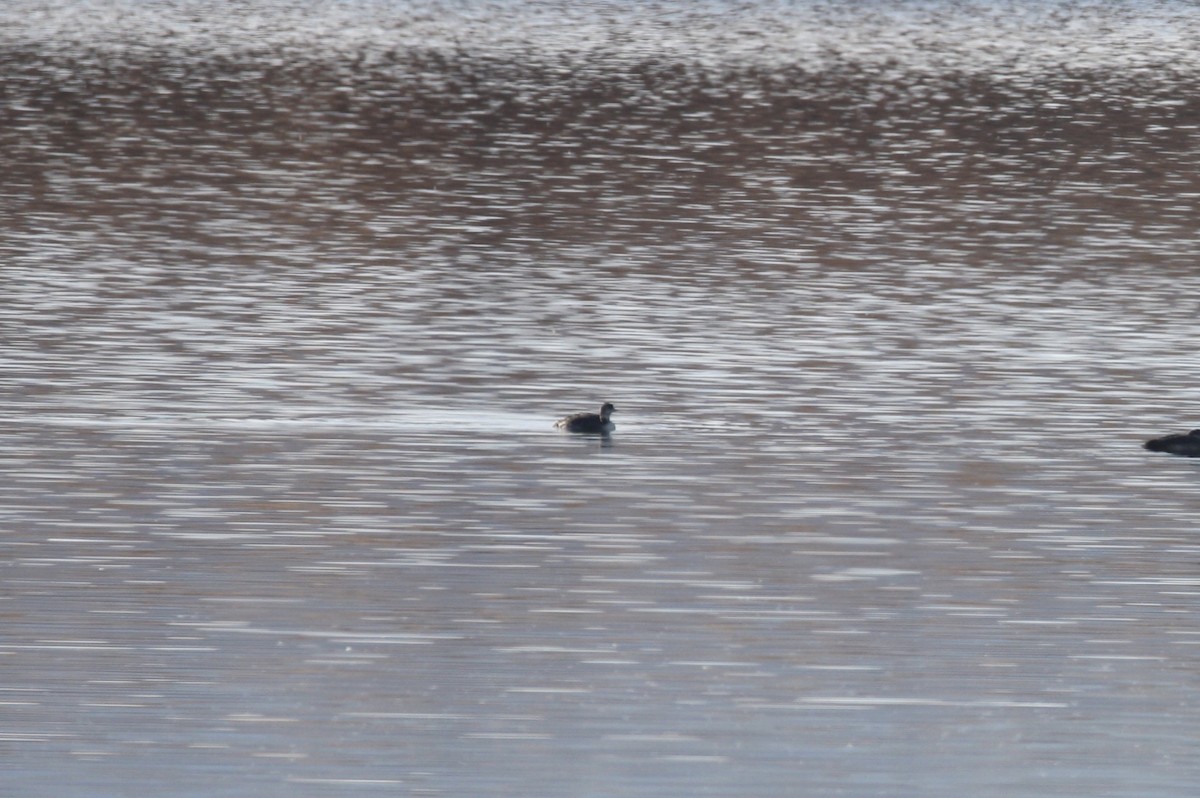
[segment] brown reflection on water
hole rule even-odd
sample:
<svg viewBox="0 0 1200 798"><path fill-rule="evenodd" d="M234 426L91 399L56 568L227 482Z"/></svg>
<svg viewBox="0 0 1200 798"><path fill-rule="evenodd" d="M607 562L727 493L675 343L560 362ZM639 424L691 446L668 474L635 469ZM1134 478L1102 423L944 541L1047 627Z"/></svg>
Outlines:
<svg viewBox="0 0 1200 798"><path fill-rule="evenodd" d="M1153 244L1160 259L1194 227L1196 187L1190 163L1197 132L1191 75L1151 81L1087 64L1053 73L929 71L927 65L833 60L818 69L802 66L673 61L599 49L572 55L426 49L338 53L316 61L251 52L210 59L163 49L148 52L98 53L12 49L4 54L8 87L15 95L0 139L15 184L30 189L8 197L30 234L84 205L91 211L66 229L134 237L145 254L167 247L179 255L274 259L300 243L320 252L349 249L361 257L384 247L407 259L457 257L481 247L590 246L594 255L637 257L637 247L721 248L734 264L786 246L802 261L855 266L935 256L938 262L981 265L1015 253L1063 260L1102 241L1129 249Z"/></svg>

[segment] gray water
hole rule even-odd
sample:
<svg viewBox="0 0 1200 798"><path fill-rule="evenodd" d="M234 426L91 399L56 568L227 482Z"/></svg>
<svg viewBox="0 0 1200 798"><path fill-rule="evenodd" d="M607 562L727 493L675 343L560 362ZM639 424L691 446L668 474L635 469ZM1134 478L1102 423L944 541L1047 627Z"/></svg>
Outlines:
<svg viewBox="0 0 1200 798"><path fill-rule="evenodd" d="M1195 539L1200 462L1142 451L1145 438L1196 425L1197 222L1200 204L1200 11L1175 3L402 3L139 3L7 2L0 11L0 618L0 787L12 796L964 796L1191 796L1200 780L1200 546ZM619 408L611 439L558 434L553 419L610 400Z"/></svg>

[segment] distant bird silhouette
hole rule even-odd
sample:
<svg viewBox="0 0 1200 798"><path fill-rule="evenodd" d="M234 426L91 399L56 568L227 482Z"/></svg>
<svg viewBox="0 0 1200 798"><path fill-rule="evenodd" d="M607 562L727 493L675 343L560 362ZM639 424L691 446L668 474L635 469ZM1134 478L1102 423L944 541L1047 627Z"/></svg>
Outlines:
<svg viewBox="0 0 1200 798"><path fill-rule="evenodd" d="M599 413L578 413L567 416L557 421L554 426L559 429L575 433L601 434L606 435L615 429L615 425L610 419L611 414L617 411L615 407L611 402L605 402L601 407Z"/></svg>
<svg viewBox="0 0 1200 798"><path fill-rule="evenodd" d="M1200 429L1194 429L1185 434L1172 434L1149 440L1144 444L1144 448L1151 451L1160 452L1189 457L1200 457Z"/></svg>

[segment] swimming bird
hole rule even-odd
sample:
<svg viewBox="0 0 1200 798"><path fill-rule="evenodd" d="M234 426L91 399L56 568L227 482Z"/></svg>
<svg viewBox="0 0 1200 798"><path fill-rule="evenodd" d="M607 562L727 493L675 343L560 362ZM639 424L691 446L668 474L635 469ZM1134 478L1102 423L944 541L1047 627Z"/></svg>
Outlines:
<svg viewBox="0 0 1200 798"><path fill-rule="evenodd" d="M1172 434L1149 440L1144 444L1144 448L1151 451L1162 452L1183 456L1194 457L1200 457L1200 429L1194 429L1185 434Z"/></svg>
<svg viewBox="0 0 1200 798"><path fill-rule="evenodd" d="M555 427L569 432L607 435L611 431L615 429L615 425L610 419L611 414L617 411L615 407L611 402L605 402L601 407L599 413L578 413L567 416L557 421Z"/></svg>

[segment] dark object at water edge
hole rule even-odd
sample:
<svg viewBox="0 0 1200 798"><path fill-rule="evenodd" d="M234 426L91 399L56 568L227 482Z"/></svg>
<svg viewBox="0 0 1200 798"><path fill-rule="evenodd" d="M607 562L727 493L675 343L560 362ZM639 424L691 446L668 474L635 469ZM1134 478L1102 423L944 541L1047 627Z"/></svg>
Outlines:
<svg viewBox="0 0 1200 798"><path fill-rule="evenodd" d="M1172 434L1149 440L1144 444L1144 448L1151 451L1160 452L1189 457L1200 457L1200 429L1194 429L1185 434Z"/></svg>

